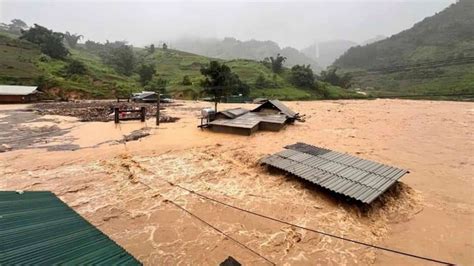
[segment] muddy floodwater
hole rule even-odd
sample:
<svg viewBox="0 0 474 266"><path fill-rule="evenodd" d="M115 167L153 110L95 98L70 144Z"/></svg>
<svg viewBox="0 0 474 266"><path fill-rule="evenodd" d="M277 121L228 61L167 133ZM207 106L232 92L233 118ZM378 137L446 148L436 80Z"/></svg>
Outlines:
<svg viewBox="0 0 474 266"><path fill-rule="evenodd" d="M0 153L0 190L51 190L76 211L146 265L217 265L230 255L245 265L269 265L266 260L231 240L237 240L267 259L279 265L430 265L427 261L420 260L365 247L252 215L200 197L190 190L225 203L298 225L376 245L463 265L472 265L474 261L474 137L474 104L458 102L393 100L285 102L290 108L306 116L306 122L290 125L279 132L258 132L251 136L228 135L198 129L200 109L213 104L202 102L183 101L166 108L166 114L178 118L177 122L156 125L152 117L145 122L129 121L116 125L112 122L80 122L78 118L30 112L28 105L0 105L0 144L9 148ZM265 155L280 151L285 145L304 142L410 170L400 181L369 206L330 192L286 174L261 166L259 160ZM255 105L219 104L220 109L240 106L250 109ZM127 137L142 131L147 133L128 142ZM216 231L213 227L223 231L229 238Z"/></svg>

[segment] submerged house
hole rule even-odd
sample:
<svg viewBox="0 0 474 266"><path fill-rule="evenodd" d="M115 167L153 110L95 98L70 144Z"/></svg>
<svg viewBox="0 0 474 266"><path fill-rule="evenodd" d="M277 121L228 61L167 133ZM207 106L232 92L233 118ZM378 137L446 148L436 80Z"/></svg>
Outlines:
<svg viewBox="0 0 474 266"><path fill-rule="evenodd" d="M278 100L268 100L253 110L249 110L242 108L237 108L225 110L215 114L214 119L207 124L207 127L216 132L231 133L245 135L250 135L259 130L274 131L278 131L288 124L294 123L295 120L299 119L299 114L290 109Z"/></svg>
<svg viewBox="0 0 474 266"><path fill-rule="evenodd" d="M0 103L25 103L35 101L38 99L38 95L40 92L38 91L36 86L29 86L9 85L0 85Z"/></svg>

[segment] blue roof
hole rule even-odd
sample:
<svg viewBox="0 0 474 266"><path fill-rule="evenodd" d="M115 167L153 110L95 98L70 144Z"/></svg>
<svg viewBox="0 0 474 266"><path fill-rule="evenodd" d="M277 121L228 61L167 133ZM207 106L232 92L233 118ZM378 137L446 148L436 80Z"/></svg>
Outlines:
<svg viewBox="0 0 474 266"><path fill-rule="evenodd" d="M20 265L85 264L91 264L114 265L118 264L129 265L142 265L135 258L65 204L51 192L43 191L18 193L11 191L1 191L0 196L0 265Z"/></svg>

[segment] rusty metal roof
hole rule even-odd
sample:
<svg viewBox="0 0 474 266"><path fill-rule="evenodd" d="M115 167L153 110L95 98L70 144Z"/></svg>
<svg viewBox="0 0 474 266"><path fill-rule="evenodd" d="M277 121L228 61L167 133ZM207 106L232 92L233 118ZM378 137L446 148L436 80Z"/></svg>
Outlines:
<svg viewBox="0 0 474 266"><path fill-rule="evenodd" d="M46 191L40 191L19 193L12 191L1 191L0 198L0 265L55 265L60 264L75 265L79 264L92 265L142 265L135 258L83 218L59 199L53 193Z"/></svg>
<svg viewBox="0 0 474 266"><path fill-rule="evenodd" d="M287 149L264 158L262 163L278 168L311 182L333 191L366 203L370 203L383 193L399 179L410 171L363 159L347 154L337 152L303 143L298 143L284 147Z"/></svg>

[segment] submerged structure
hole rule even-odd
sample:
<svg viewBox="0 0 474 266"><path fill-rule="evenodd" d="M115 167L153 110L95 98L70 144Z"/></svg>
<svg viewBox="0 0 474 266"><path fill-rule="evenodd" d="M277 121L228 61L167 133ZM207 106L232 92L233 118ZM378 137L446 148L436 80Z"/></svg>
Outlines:
<svg viewBox="0 0 474 266"><path fill-rule="evenodd" d="M261 162L268 165L285 171L313 183L335 192L366 203L370 203L381 195L404 175L410 171L355 157L351 155L337 152L303 143L297 143L284 147L287 149L275 154L263 158Z"/></svg>
<svg viewBox="0 0 474 266"><path fill-rule="evenodd" d="M231 133L245 135L250 135L258 130L275 131L281 130L285 125L294 123L296 120L300 120L301 118L298 113L294 112L278 100L267 100L255 109L249 110L242 108L237 108L225 110L217 113L214 113L210 110L203 111L203 117L207 119L206 124L201 124L201 127L206 127L213 131L218 132Z"/></svg>
<svg viewBox="0 0 474 266"><path fill-rule="evenodd" d="M7 191L0 191L0 265L59 265L63 264L70 265L140 265L142 264L121 247L69 207L52 193L48 191L22 192Z"/></svg>

